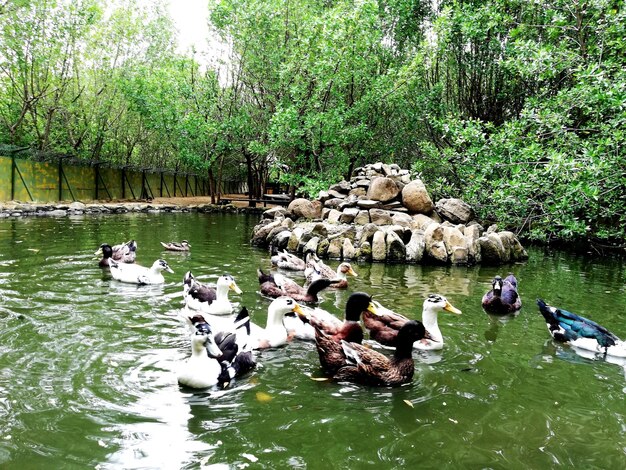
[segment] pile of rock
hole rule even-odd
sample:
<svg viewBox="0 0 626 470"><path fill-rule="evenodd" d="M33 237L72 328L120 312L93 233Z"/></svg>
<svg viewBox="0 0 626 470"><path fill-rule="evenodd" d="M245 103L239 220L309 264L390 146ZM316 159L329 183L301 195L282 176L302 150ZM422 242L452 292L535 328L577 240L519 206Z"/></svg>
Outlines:
<svg viewBox="0 0 626 470"><path fill-rule="evenodd" d="M294 252L315 251L321 258L360 259L382 262L415 263L432 262L444 264L467 264L484 263L497 264L526 259L528 255L515 235L508 231L498 231L495 225L485 230L474 218L474 210L460 199L441 199L434 205L423 182L398 166L376 163L355 170L350 180L333 185L326 191L321 191L317 200L296 199L286 208L274 208L265 212L261 221L254 229L251 243L257 246L269 246Z"/></svg>

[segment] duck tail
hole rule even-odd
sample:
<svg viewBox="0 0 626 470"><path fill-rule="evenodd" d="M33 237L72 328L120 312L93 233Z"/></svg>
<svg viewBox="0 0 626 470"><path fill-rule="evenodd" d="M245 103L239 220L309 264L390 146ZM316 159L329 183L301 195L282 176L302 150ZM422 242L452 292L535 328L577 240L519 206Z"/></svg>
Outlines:
<svg viewBox="0 0 626 470"><path fill-rule="evenodd" d="M250 319L249 313L246 307L244 306L237 315L234 321L235 330L238 330L242 328L246 330L246 335L249 336L251 332Z"/></svg>

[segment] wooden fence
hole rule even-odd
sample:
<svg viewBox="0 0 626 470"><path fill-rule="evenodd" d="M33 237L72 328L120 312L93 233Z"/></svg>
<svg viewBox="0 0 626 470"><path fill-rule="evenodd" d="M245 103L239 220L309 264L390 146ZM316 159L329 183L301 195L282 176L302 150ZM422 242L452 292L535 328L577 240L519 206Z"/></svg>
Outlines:
<svg viewBox="0 0 626 470"><path fill-rule="evenodd" d="M174 197L205 196L210 194L208 179L193 174L132 168L114 168L101 164L83 164L73 161L69 162L62 159L52 162L41 162L11 157L0 157L0 201L16 200L46 202L59 200L144 199L159 197Z"/></svg>

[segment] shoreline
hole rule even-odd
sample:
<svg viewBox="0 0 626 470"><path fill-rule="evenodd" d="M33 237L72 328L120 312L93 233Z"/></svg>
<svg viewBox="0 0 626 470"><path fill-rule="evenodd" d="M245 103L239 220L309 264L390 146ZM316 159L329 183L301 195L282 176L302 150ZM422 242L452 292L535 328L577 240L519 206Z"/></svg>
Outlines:
<svg viewBox="0 0 626 470"><path fill-rule="evenodd" d="M32 216L41 216L62 217L71 215L98 214L143 213L181 213L188 212L211 213L242 213L261 214L274 206L270 204L266 207L248 207L247 201L235 201L228 204L210 204L210 197L181 197L177 198L156 198L151 201L122 200L112 201L94 201L84 202L74 201L40 202L0 201L0 218L16 218Z"/></svg>

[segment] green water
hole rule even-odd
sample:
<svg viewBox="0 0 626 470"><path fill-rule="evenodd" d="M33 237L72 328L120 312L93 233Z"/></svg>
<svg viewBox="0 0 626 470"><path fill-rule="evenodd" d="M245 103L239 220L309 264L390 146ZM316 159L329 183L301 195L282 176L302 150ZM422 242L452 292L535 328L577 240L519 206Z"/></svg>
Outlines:
<svg viewBox="0 0 626 470"><path fill-rule="evenodd" d="M267 252L250 247L247 240L257 218L231 215L157 214L49 219L0 220L0 467L7 468L269 468L555 468L624 468L626 457L625 366L578 356L570 348L553 343L533 302L536 297L588 316L625 337L626 267L621 260L581 257L531 248L529 262L500 268L355 265L360 277L353 279L347 292L326 292L321 307L339 314L351 290L364 290L395 311L418 317L425 294L444 293L463 315L440 314L439 323L447 343L443 351L416 357L416 376L412 384L394 389L371 389L353 385L316 382L308 377L319 374L317 355L311 343L294 342L283 348L259 353L259 369L226 391L207 390L193 393L176 385L176 366L189 355L189 342L176 314L182 299L181 277L189 269L203 281L213 281L221 273L233 274L244 294L231 297L248 306L254 320L264 325L268 300L259 297L255 268L270 266ZM93 253L102 242L117 243L134 237L138 241L138 262L145 265L162 256L176 272L166 275L166 286L138 287L119 284L98 268ZM516 273L524 305L519 317L505 320L492 319L481 310L480 300L494 274ZM162 252L159 242L185 238L193 245L191 254Z"/></svg>

